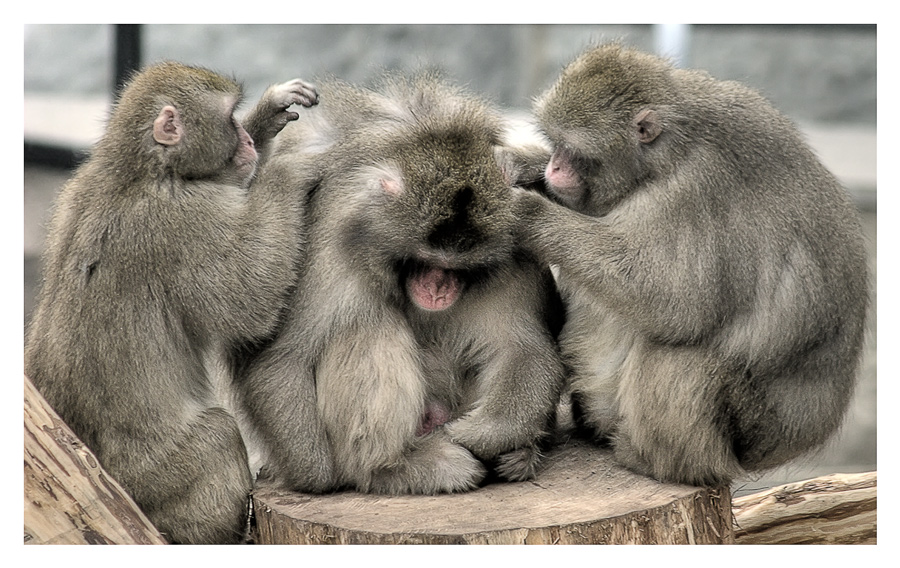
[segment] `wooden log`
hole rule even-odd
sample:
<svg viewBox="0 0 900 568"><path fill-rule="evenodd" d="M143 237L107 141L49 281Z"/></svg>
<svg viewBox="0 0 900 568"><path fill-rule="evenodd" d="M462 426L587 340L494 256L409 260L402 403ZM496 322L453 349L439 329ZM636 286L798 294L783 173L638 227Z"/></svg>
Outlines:
<svg viewBox="0 0 900 568"><path fill-rule="evenodd" d="M262 544L498 544L733 543L730 490L726 487L713 489L661 483L626 470L614 462L611 450L571 441L549 453L543 471L531 482L490 484L473 492L432 496L383 496L347 491L318 495L289 492L262 484L253 492L257 526L256 542Z"/></svg>
<svg viewBox="0 0 900 568"><path fill-rule="evenodd" d="M116 481L102 468L94 455L75 435L53 410L29 380L25 377L24 404L24 544L165 544L165 540Z"/></svg>
<svg viewBox="0 0 900 568"><path fill-rule="evenodd" d="M734 499L735 541L740 544L877 544L877 472L854 474L835 474L780 486L754 494Z"/></svg>

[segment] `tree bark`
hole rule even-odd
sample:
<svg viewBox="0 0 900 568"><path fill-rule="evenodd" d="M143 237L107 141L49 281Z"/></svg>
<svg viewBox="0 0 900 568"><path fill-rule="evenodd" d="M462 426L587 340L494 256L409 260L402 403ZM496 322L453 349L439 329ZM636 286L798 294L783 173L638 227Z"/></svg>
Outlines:
<svg viewBox="0 0 900 568"><path fill-rule="evenodd" d="M877 471L857 474L836 474L781 486L750 495L734 499L735 539L738 544L877 544Z"/></svg>
<svg viewBox="0 0 900 568"><path fill-rule="evenodd" d="M340 544L359 543L382 544L567 544L732 543L733 539L730 491L727 487L713 489L663 483L632 473L615 463L610 450L572 441L549 452L543 469L532 482L490 484L473 492L432 496L407 495L397 496L372 495L349 491L320 495L296 493L261 484L254 492L258 544Z"/></svg>
<svg viewBox="0 0 900 568"><path fill-rule="evenodd" d="M116 481L103 470L93 453L80 441L37 391L29 379L24 377L24 544L165 544L165 540Z"/></svg>

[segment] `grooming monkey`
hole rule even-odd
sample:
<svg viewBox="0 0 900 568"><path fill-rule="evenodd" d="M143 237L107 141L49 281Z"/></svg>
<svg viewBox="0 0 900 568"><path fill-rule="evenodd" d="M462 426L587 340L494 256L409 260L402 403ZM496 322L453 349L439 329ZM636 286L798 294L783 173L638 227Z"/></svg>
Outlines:
<svg viewBox="0 0 900 568"><path fill-rule="evenodd" d="M560 338L560 350L572 371L570 386L576 421L599 439L611 439L618 459L628 467L661 480L697 484L723 484L746 472L771 468L821 445L839 427L852 393L863 337L867 298L866 266L859 219L843 188L813 155L793 124L756 93L736 83L715 80L704 72L676 69L656 57L614 45L591 48L564 69L556 83L536 101L534 114L553 147L544 175L553 202L532 192L518 192L516 209L521 242L544 262L559 267L559 286L567 307L567 321Z"/></svg>
<svg viewBox="0 0 900 568"><path fill-rule="evenodd" d="M243 538L251 481L245 446L232 407L238 403L232 393L231 352L246 343L262 340L273 334L290 287L294 285L302 235L301 196L286 184L252 183L259 163L275 135L299 114L287 110L293 103L310 106L318 102L315 88L299 79L270 87L242 124L233 115L242 95L238 83L207 70L169 62L152 66L134 77L123 91L100 142L58 196L46 243L43 285L25 344L25 371L53 407L98 457L106 469L122 484L155 525L174 543L238 542Z"/></svg>
<svg viewBox="0 0 900 568"><path fill-rule="evenodd" d="M499 164L514 161L502 159L504 124L483 102L428 74L412 78L386 77L376 89L357 88L337 81L320 84L323 104L284 131L272 160L293 161L298 172L316 171L309 182L317 187L311 198L309 255L283 331L247 371L243 381L251 414L266 448L263 474L292 489L319 492L344 486L379 493L438 493L474 489L486 476L485 461L502 479L530 479L538 465L540 445L553 422L563 371L547 321L552 281L532 257L517 249L513 241L512 189Z"/></svg>

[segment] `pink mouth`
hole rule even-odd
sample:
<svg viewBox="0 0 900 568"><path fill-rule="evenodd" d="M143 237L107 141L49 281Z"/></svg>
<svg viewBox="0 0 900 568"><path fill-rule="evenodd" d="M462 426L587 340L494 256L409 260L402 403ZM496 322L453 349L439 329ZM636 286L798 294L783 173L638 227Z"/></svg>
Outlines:
<svg viewBox="0 0 900 568"><path fill-rule="evenodd" d="M423 271L413 274L409 279L407 283L408 292L414 303L423 309L430 311L437 311L444 310L452 306L459 297L462 289L462 283L454 272L446 269L435 267L429 267Z"/></svg>

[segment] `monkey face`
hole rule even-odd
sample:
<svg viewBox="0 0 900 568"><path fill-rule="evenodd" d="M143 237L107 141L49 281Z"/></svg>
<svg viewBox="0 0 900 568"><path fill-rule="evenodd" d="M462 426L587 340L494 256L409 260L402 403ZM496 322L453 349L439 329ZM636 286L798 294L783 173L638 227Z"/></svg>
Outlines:
<svg viewBox="0 0 900 568"><path fill-rule="evenodd" d="M641 54L631 54L623 59L620 46L610 45L588 51L564 69L558 81L536 103L534 112L554 151L544 175L555 200L571 208L590 215L604 215L630 194L648 174L648 149L663 130L659 112L650 108L670 94L670 79L665 70L656 69L659 63ZM636 69L652 74L654 81L635 81L632 77Z"/></svg>
<svg viewBox="0 0 900 568"><path fill-rule="evenodd" d="M458 172L444 168L408 170L405 195L398 195L396 205L414 219L408 247L400 261L398 273L408 298L415 306L428 311L439 311L451 307L467 288L486 279L492 269L510 256L512 243L508 211L509 189L505 186L491 154L485 153L476 161L490 167L466 168ZM431 165L436 167L438 160L432 160Z"/></svg>
<svg viewBox="0 0 900 568"><path fill-rule="evenodd" d="M585 170L577 162L576 157L563 147L556 147L545 169L544 176L550 191L557 200L574 209L583 208L583 202L587 194L585 183L580 172Z"/></svg>
<svg viewBox="0 0 900 568"><path fill-rule="evenodd" d="M240 185L244 185L251 179L255 172L258 164L258 154L255 148L255 143L251 137L239 122L232 117L232 121L237 135L237 146L231 159L237 175L240 179Z"/></svg>
<svg viewBox="0 0 900 568"><path fill-rule="evenodd" d="M454 306L468 288L484 281L495 268L510 260L513 248L510 202L512 192L505 182L490 145L477 138L458 138L458 144L435 140L416 138L408 144L398 143L399 150L375 167L368 166L362 169L368 196L352 218L347 249L357 251L359 261L364 262L378 280L391 281L398 295L424 311L441 311Z"/></svg>
<svg viewBox="0 0 900 568"><path fill-rule="evenodd" d="M212 175L216 180L244 187L255 173L258 157L253 140L233 114L240 99L231 95L226 95L211 103L207 103L209 111L195 114L191 121L193 136L187 141L193 145L188 149L194 161L193 171L185 176L200 179ZM196 135L201 134L202 138Z"/></svg>

